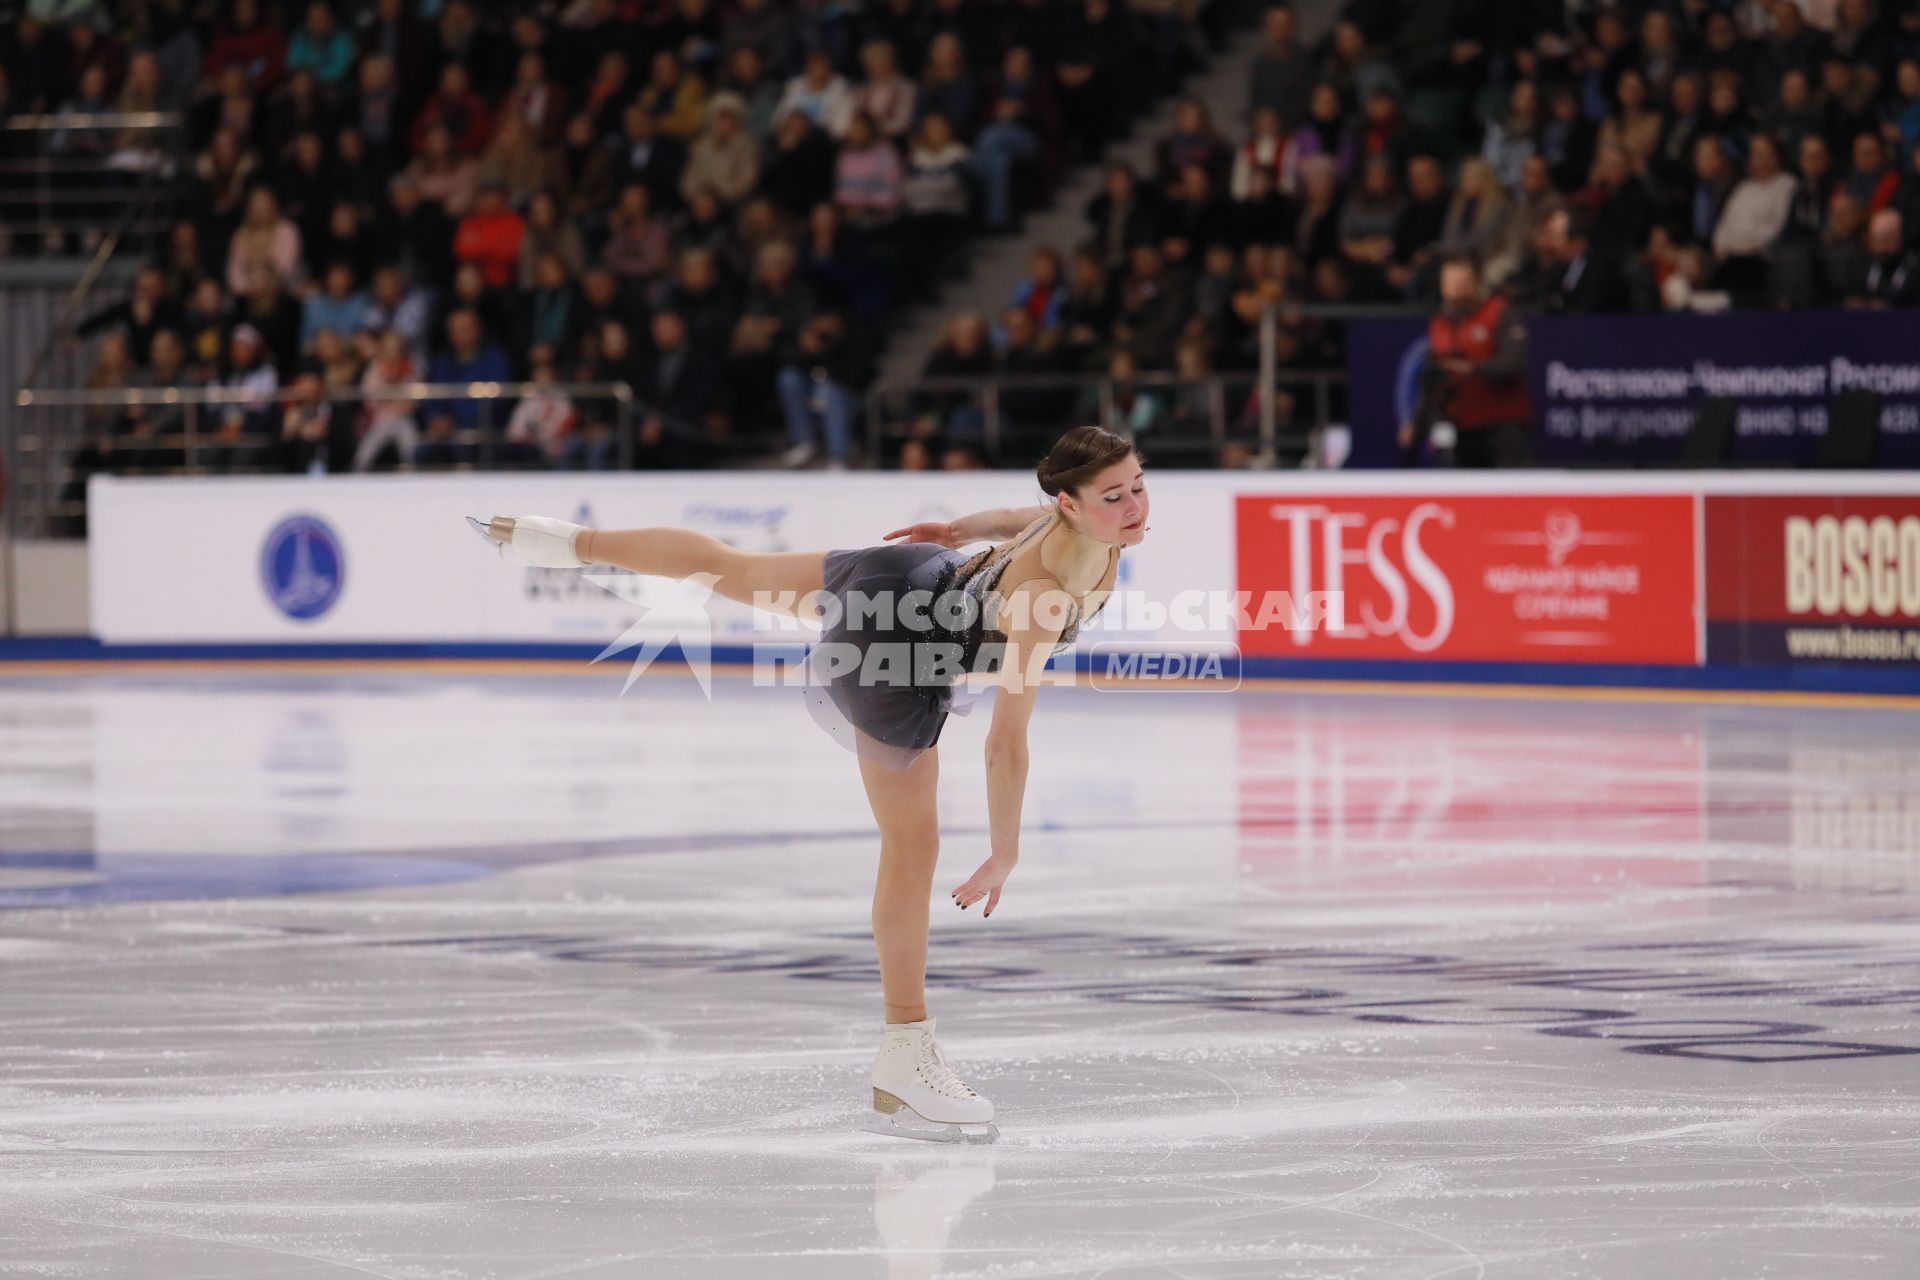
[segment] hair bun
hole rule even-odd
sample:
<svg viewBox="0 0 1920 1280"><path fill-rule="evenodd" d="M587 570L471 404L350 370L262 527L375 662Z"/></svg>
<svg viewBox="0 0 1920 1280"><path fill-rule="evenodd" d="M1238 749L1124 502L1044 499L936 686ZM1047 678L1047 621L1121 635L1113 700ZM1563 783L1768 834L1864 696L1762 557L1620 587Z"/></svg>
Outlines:
<svg viewBox="0 0 1920 1280"><path fill-rule="evenodd" d="M1036 467L1036 479L1043 492L1052 497L1074 490L1106 468L1136 455L1131 439L1095 425L1082 425L1063 434Z"/></svg>

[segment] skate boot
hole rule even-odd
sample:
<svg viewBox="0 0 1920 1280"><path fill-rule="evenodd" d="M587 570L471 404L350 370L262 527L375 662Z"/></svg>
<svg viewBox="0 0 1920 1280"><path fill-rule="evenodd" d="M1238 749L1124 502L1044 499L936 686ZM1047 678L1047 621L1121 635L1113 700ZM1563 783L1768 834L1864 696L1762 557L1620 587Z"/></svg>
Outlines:
<svg viewBox="0 0 1920 1280"><path fill-rule="evenodd" d="M943 1142L989 1143L997 1139L993 1103L979 1096L953 1073L935 1038L935 1018L918 1022L886 1025L884 1044L875 1058L871 1079L875 1112L865 1127L871 1132Z"/></svg>
<svg viewBox="0 0 1920 1280"><path fill-rule="evenodd" d="M469 516L467 521L480 535L498 546L503 557L528 565L551 568L582 568L585 564L574 551L574 537L584 526L540 516L495 517L488 523Z"/></svg>

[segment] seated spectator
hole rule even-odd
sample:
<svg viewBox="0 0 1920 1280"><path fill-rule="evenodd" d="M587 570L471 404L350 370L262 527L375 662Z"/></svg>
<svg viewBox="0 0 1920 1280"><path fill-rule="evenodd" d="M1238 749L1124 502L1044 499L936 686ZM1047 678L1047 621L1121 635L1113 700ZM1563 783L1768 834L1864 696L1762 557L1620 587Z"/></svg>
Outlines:
<svg viewBox="0 0 1920 1280"><path fill-rule="evenodd" d="M723 352L727 346L735 308L734 297L722 278L719 260L712 251L691 248L679 255L674 279L662 298L661 306L679 315L693 347L705 353Z"/></svg>
<svg viewBox="0 0 1920 1280"><path fill-rule="evenodd" d="M1359 23L1349 19L1336 23L1331 34L1331 47L1323 58L1319 73L1320 79L1337 87L1345 98L1362 100L1377 92L1384 91L1399 97L1403 87L1400 74L1384 51L1370 44Z"/></svg>
<svg viewBox="0 0 1920 1280"><path fill-rule="evenodd" d="M1899 188L1899 174L1887 163L1885 144L1875 133L1862 132L1852 140L1853 166L1845 180L1846 189L1861 206L1869 217L1892 205Z"/></svg>
<svg viewBox="0 0 1920 1280"><path fill-rule="evenodd" d="M1205 104L1196 98L1184 98L1175 108L1173 132L1157 146L1155 182L1162 190L1169 189L1178 182L1183 170L1192 165L1200 166L1212 176L1224 180L1230 171L1232 150L1213 127L1211 115Z"/></svg>
<svg viewBox="0 0 1920 1280"><path fill-rule="evenodd" d="M1537 85L1531 80L1524 79L1515 83L1509 93L1507 109L1500 118L1489 121L1484 131L1481 154L1493 168L1501 185L1510 189L1520 184L1525 164L1539 152L1540 105Z"/></svg>
<svg viewBox="0 0 1920 1280"><path fill-rule="evenodd" d="M249 290L237 299L233 319L250 324L266 347L269 359L279 368L291 369L298 363L300 349L300 329L304 310L299 300L283 288L279 275L271 266L257 265L248 279Z"/></svg>
<svg viewBox="0 0 1920 1280"><path fill-rule="evenodd" d="M942 114L950 123L956 137L965 142L971 142L978 124L981 107L980 88L968 65L965 51L958 37L952 31L943 31L934 37L928 48L927 63L921 78L918 111L921 117L934 113Z"/></svg>
<svg viewBox="0 0 1920 1280"><path fill-rule="evenodd" d="M1344 201L1338 182L1336 163L1332 157L1323 154L1308 158L1302 165L1302 193L1293 226L1291 247L1306 263L1315 264L1339 256L1342 248L1341 230Z"/></svg>
<svg viewBox="0 0 1920 1280"><path fill-rule="evenodd" d="M1161 210L1159 226L1163 254L1175 269L1189 269L1202 257L1209 246L1230 242L1233 230L1228 210L1216 197L1208 170L1203 166L1195 164L1186 166Z"/></svg>
<svg viewBox="0 0 1920 1280"><path fill-rule="evenodd" d="M347 406L327 400L322 372L311 364L301 370L292 383L291 395L281 413L279 436L279 470L291 473L322 474L346 470L352 447L351 413Z"/></svg>
<svg viewBox="0 0 1920 1280"><path fill-rule="evenodd" d="M1107 165L1103 190L1087 206L1086 217L1091 226L1092 243L1105 271L1117 272L1125 265L1132 250L1137 246L1158 241L1158 204L1141 190L1132 168L1122 161Z"/></svg>
<svg viewBox="0 0 1920 1280"><path fill-rule="evenodd" d="M1074 397L1071 385L1063 383L1056 385L1006 385L997 394L1003 432L1011 446L1022 442L1043 448L1073 406ZM1017 305L1004 311L996 340L995 366L999 375L1012 379L1045 379L1060 373L1059 361L1030 310Z"/></svg>
<svg viewBox="0 0 1920 1280"><path fill-rule="evenodd" d="M524 122L516 116L503 117L475 166L476 183L481 187L491 183L500 185L509 207L524 211L535 191L551 189L558 185L558 156L542 150Z"/></svg>
<svg viewBox="0 0 1920 1280"><path fill-rule="evenodd" d="M273 193L264 186L254 188L248 196L245 217L231 238L225 275L229 292L246 293L256 267L270 267L280 279L297 278L302 266L300 234L292 221L282 216Z"/></svg>
<svg viewBox="0 0 1920 1280"><path fill-rule="evenodd" d="M456 220L464 217L470 208L478 185L478 167L474 161L459 154L455 149L452 133L442 125L434 125L425 131L416 157L402 175L424 201L436 204L447 217Z"/></svg>
<svg viewBox="0 0 1920 1280"><path fill-rule="evenodd" d="M684 69L677 54L665 49L655 52L651 61L649 81L636 102L655 122L660 135L673 138L685 146L705 128L707 112L707 92L699 74Z"/></svg>
<svg viewBox="0 0 1920 1280"><path fill-rule="evenodd" d="M479 316L470 309L457 309L448 316L445 324L446 344L430 361L426 381L438 384L482 382L504 383L512 380L512 369L503 351L484 336ZM415 463L423 467L471 463L477 457L474 442L458 437L478 432L483 428L481 401L461 399L427 401L425 435L416 450ZM498 430L505 425L493 414L489 403L487 424Z"/></svg>
<svg viewBox="0 0 1920 1280"><path fill-rule="evenodd" d="M834 71L831 60L824 50L814 49L807 54L801 73L788 81L774 114L775 128L790 114L802 114L818 129L835 138L842 136L850 122L853 108L853 93L846 80Z"/></svg>
<svg viewBox="0 0 1920 1280"><path fill-rule="evenodd" d="M601 263L621 279L623 286L630 289L648 285L671 266L671 246L667 223L652 212L647 187L634 183L623 188L617 205L609 217L609 234L601 255Z"/></svg>
<svg viewBox="0 0 1920 1280"><path fill-rule="evenodd" d="M722 82L724 90L737 96L743 104L742 123L745 132L759 145L763 145L772 134L776 111L782 95L781 87L766 74L766 63L760 54L752 48L735 48L727 57L727 73Z"/></svg>
<svg viewBox="0 0 1920 1280"><path fill-rule="evenodd" d="M145 266L136 272L131 290L126 297L84 319L74 327L75 337L86 338L102 331L124 332L128 339L128 351L136 362L151 348L154 336L162 330L176 327L180 323L179 308L168 295L166 277L157 267Z"/></svg>
<svg viewBox="0 0 1920 1280"><path fill-rule="evenodd" d="M219 80L230 66L238 70L244 78L244 86L251 93L271 88L283 74L287 49L285 37L274 25L262 21L258 0L234 0L231 22L217 28L201 72L207 80Z"/></svg>
<svg viewBox="0 0 1920 1280"><path fill-rule="evenodd" d="M537 263L541 257L550 254L558 258L568 277L577 276L586 267L587 253L584 240L574 222L563 217L559 203L550 192L535 193L529 204L521 241L517 271L519 288L526 290L534 288Z"/></svg>
<svg viewBox="0 0 1920 1280"><path fill-rule="evenodd" d="M834 204L823 202L812 209L800 248L800 265L819 300L827 306L847 313L847 318L859 326L880 324L892 299L892 287L882 257L869 236L843 223Z"/></svg>
<svg viewBox="0 0 1920 1280"><path fill-rule="evenodd" d="M466 67L458 62L450 62L442 71L435 91L427 100L415 118L409 134L412 152L417 156L424 153L428 135L436 129L445 131L448 136L450 155L469 161L481 153L492 132L492 118L485 101L472 86Z"/></svg>
<svg viewBox="0 0 1920 1280"><path fill-rule="evenodd" d="M266 345L259 331L248 323L236 324L229 340L228 371L216 384L220 389L243 393L246 398L219 406L214 413L213 439L204 456L205 465L216 471L230 471L244 465L256 465L263 447L274 395L280 384L278 370L268 357Z"/></svg>
<svg viewBox="0 0 1920 1280"><path fill-rule="evenodd" d="M1445 229L1449 207L1444 171L1435 157L1422 155L1413 157L1407 167L1408 191L1393 225L1391 258L1386 268L1387 278L1394 288L1411 296L1430 297L1433 291L1431 279L1423 274Z"/></svg>
<svg viewBox="0 0 1920 1280"><path fill-rule="evenodd" d="M1011 301L1011 307L1025 312L1033 323L1036 334L1048 334L1057 327L1068 298L1068 286L1064 276L1064 265L1058 250L1042 245L1029 254L1029 266L1027 274L1015 288Z"/></svg>
<svg viewBox="0 0 1920 1280"><path fill-rule="evenodd" d="M917 91L913 81L900 73L893 45L885 40L871 40L862 46L860 58L865 79L852 93L852 110L868 114L880 134L889 141L902 142L913 128Z"/></svg>
<svg viewBox="0 0 1920 1280"><path fill-rule="evenodd" d="M776 240L764 244L758 252L746 298L729 343L726 382L734 397L732 417L737 421L748 420L761 409L753 389L772 385L781 365L791 363L800 332L814 312L814 293L798 275L796 256L790 244Z"/></svg>
<svg viewBox="0 0 1920 1280"><path fill-rule="evenodd" d="M985 441L986 421L984 402L979 392L949 385L919 393L914 400L912 433L921 438L978 447ZM991 376L995 369L987 322L979 313L968 311L952 317L940 342L930 354L923 368L923 379L977 383Z"/></svg>
<svg viewBox="0 0 1920 1280"><path fill-rule="evenodd" d="M1117 298L1109 283L1110 278L1099 256L1088 248L1075 251L1070 263L1066 293L1057 313L1058 347L1062 367L1071 370L1086 370L1104 362L1104 350L1117 308Z"/></svg>
<svg viewBox="0 0 1920 1280"><path fill-rule="evenodd" d="M913 283L921 286L921 300L932 301L935 278L954 274L959 261L960 238L970 216L972 195L969 183L971 164L969 149L956 140L945 116L933 112L922 120L909 148L902 192L910 259L927 263L928 271L914 273Z"/></svg>
<svg viewBox="0 0 1920 1280"><path fill-rule="evenodd" d="M360 62L357 74L357 87L344 116L361 134L372 153L384 163L391 164L399 158L407 133L400 120L401 96L392 59L382 54L370 54Z"/></svg>
<svg viewBox="0 0 1920 1280"><path fill-rule="evenodd" d="M796 110L786 114L777 125L773 145L763 166L761 188L780 210L791 217L802 216L815 205L831 196L834 179L835 154L832 145L824 131L816 127L805 112Z"/></svg>
<svg viewBox="0 0 1920 1280"><path fill-rule="evenodd" d="M1141 388L1136 380L1140 371L1134 357L1124 349L1111 354L1107 370L1108 381L1103 388L1090 390L1084 394L1075 416L1082 421L1096 421L1109 430L1131 437L1155 430L1165 417L1166 408L1158 394Z"/></svg>
<svg viewBox="0 0 1920 1280"><path fill-rule="evenodd" d="M736 94L724 92L714 96L709 107L707 128L694 143L680 184L683 198L691 203L695 191L703 187L712 190L724 205L735 205L754 189L759 177L758 146L744 128L745 104Z"/></svg>
<svg viewBox="0 0 1920 1280"><path fill-rule="evenodd" d="M1483 157L1475 156L1462 161L1457 184L1431 252L1438 257L1470 256L1482 265L1483 279L1487 275L1485 265L1493 261L1507 242L1511 212L1509 196L1500 183L1494 165ZM1540 166L1540 177L1544 178L1544 166Z"/></svg>
<svg viewBox="0 0 1920 1280"><path fill-rule="evenodd" d="M395 331L401 335L410 351L417 353L425 349L432 317L432 296L428 290L410 284L399 268L389 265L376 269L372 278L368 307L362 322L364 328L380 331Z"/></svg>
<svg viewBox="0 0 1920 1280"><path fill-rule="evenodd" d="M1398 189L1391 160L1385 153L1368 158L1358 188L1344 203L1339 216L1339 238L1342 252L1356 272L1371 279L1373 291L1378 292L1387 286L1386 271L1395 251L1395 230L1405 203Z"/></svg>
<svg viewBox="0 0 1920 1280"><path fill-rule="evenodd" d="M567 93L549 78L547 61L539 51L527 50L516 60L514 84L500 104L499 123L503 125L509 119L517 120L536 143L542 145L558 141L566 118Z"/></svg>
<svg viewBox="0 0 1920 1280"><path fill-rule="evenodd" d="M322 86L330 89L342 82L350 71L355 51L350 37L338 27L331 6L317 2L307 5L303 27L288 44L285 65L289 71L305 70L311 72Z"/></svg>
<svg viewBox="0 0 1920 1280"><path fill-rule="evenodd" d="M640 402L637 459L639 467L681 469L705 465L711 461L704 438L718 395L718 368L708 355L692 345L686 320L674 310L657 311L651 320L652 360L634 390ZM803 332L800 346L805 351L808 339Z"/></svg>
<svg viewBox="0 0 1920 1280"><path fill-rule="evenodd" d="M1765 286L1767 261L1785 232L1798 184L1792 175L1781 169L1778 144L1767 134L1756 134L1749 145L1747 176L1734 187L1723 206L1711 238L1712 250L1721 261L1715 277L1722 287L1736 293L1753 294Z"/></svg>
<svg viewBox="0 0 1920 1280"><path fill-rule="evenodd" d="M1298 192L1300 184L1299 163L1309 155L1318 154L1317 135L1304 130L1289 134L1282 127L1278 113L1269 107L1256 112L1248 140L1235 154L1229 185L1230 197L1236 201L1249 200L1253 190L1253 175L1257 172L1266 172L1270 179L1269 190L1290 194Z"/></svg>
<svg viewBox="0 0 1920 1280"><path fill-rule="evenodd" d="M1113 331L1116 346L1132 355L1140 367L1147 369L1170 368L1174 346L1192 306L1191 293L1183 277L1168 271L1159 248L1143 244L1131 250L1128 270L1121 283Z"/></svg>
<svg viewBox="0 0 1920 1280"><path fill-rule="evenodd" d="M826 469L843 470L848 462L858 404L858 390L865 382L859 363L860 358L842 317L829 311L806 321L797 335L791 360L779 370L776 384L790 443L781 461L788 467L803 467L818 457L824 444Z"/></svg>
<svg viewBox="0 0 1920 1280"><path fill-rule="evenodd" d="M509 465L528 467L547 467L561 464L578 419L578 411L570 395L558 385L555 352L549 347L536 347L532 354L529 380L535 388L518 400L507 424L503 441L503 453Z"/></svg>
<svg viewBox="0 0 1920 1280"><path fill-rule="evenodd" d="M470 213L460 221L455 239L454 250L457 261L478 266L489 289L504 289L516 283L526 222L508 205L506 188L499 181L482 184Z"/></svg>
<svg viewBox="0 0 1920 1280"><path fill-rule="evenodd" d="M1864 234L1867 218L1862 202L1843 188L1836 192L1831 202L1825 235L1814 253L1816 300L1827 305L1842 303L1849 298L1864 297L1870 260Z"/></svg>
<svg viewBox="0 0 1920 1280"><path fill-rule="evenodd" d="M370 277L380 251L372 229L365 224L359 206L349 201L336 201L321 232L309 242L307 256L319 263L344 262L351 266L358 280Z"/></svg>
<svg viewBox="0 0 1920 1280"><path fill-rule="evenodd" d="M406 337L396 329L380 332L376 357L368 363L359 383L365 398L361 419L360 434L351 463L354 472L369 472L388 457L400 468L410 469L420 439L411 399L388 395L422 379Z"/></svg>
<svg viewBox="0 0 1920 1280"><path fill-rule="evenodd" d="M904 201L904 177L898 153L891 143L880 135L872 118L862 111L854 113L835 165L833 200L852 225L868 232L891 225L899 217Z"/></svg>
<svg viewBox="0 0 1920 1280"><path fill-rule="evenodd" d="M1054 69L1070 148L1078 158L1096 157L1132 113L1128 95L1138 81L1136 49L1125 6L1112 0L1085 0L1067 16Z"/></svg>
<svg viewBox="0 0 1920 1280"><path fill-rule="evenodd" d="M582 180L589 189L605 183L609 196L630 184L645 187L654 207L669 210L679 200L681 180L687 161L687 149L679 138L661 133L654 117L635 102L621 113L621 132L613 147L604 153L610 166L604 175L590 173Z"/></svg>
<svg viewBox="0 0 1920 1280"><path fill-rule="evenodd" d="M1920 303L1920 258L1907 246L1900 213L1892 209L1885 209L1873 215L1868 224L1867 239L1868 262L1858 290L1846 299L1848 306L1872 308L1910 307Z"/></svg>
<svg viewBox="0 0 1920 1280"><path fill-rule="evenodd" d="M1540 227L1515 292L1516 300L1526 307L1553 313L1605 313L1625 309L1626 291L1619 260L1606 255L1593 244L1588 216L1572 210L1558 210L1548 216Z"/></svg>
<svg viewBox="0 0 1920 1280"><path fill-rule="evenodd" d="M1719 137L1710 134L1699 137L1695 144L1691 180L1677 189L1668 220L1683 229L1685 238L1690 243L1705 245L1710 243L1724 207L1735 185L1735 177L1726 151Z"/></svg>
<svg viewBox="0 0 1920 1280"><path fill-rule="evenodd" d="M304 302L300 341L301 349L310 351L321 331L330 331L341 336L350 336L360 331L369 308L367 296L357 288L357 278L351 265L343 261L335 261L326 268L323 290L309 296Z"/></svg>
<svg viewBox="0 0 1920 1280"><path fill-rule="evenodd" d="M1572 202L1586 210L1591 220L1593 245L1604 257L1617 262L1640 250L1655 219L1655 202L1646 181L1634 171L1630 154L1618 145L1600 148L1591 183L1574 197Z"/></svg>
<svg viewBox="0 0 1920 1280"><path fill-rule="evenodd" d="M1272 110L1288 128L1305 115L1307 93L1315 81L1310 55L1299 41L1296 15L1288 5L1274 5L1266 10L1262 26L1263 46L1251 66L1248 99L1252 111Z"/></svg>
<svg viewBox="0 0 1920 1280"><path fill-rule="evenodd" d="M1646 173L1665 126L1663 115L1650 104L1646 80L1636 68L1628 67L1621 72L1614 85L1615 110L1601 122L1597 143L1602 147L1617 146L1626 151L1636 172Z"/></svg>
<svg viewBox="0 0 1920 1280"><path fill-rule="evenodd" d="M1302 160L1312 155L1327 155L1334 164L1336 177L1343 182L1350 176L1354 159L1351 133L1347 126L1345 104L1339 92L1331 85L1322 83L1314 86L1310 92L1307 117L1292 132L1299 136ZM1291 190L1280 188L1289 196L1298 195L1304 183L1304 171L1299 174L1301 185Z"/></svg>

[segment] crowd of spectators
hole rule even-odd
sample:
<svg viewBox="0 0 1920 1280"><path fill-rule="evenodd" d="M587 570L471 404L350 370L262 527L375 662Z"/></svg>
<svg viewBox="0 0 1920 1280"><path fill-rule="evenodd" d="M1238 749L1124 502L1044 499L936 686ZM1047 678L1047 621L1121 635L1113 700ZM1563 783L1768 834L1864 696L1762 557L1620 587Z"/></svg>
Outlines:
<svg viewBox="0 0 1920 1280"><path fill-rule="evenodd" d="M1214 0L510 0L313 0L30 0L13 26L0 73L0 112L183 111L189 140L183 214L125 298L88 317L81 334L100 342L89 386L229 387L246 399L197 420L203 465L324 469L469 463L483 407L468 401L335 403L327 389L381 390L411 381L529 381L554 387L498 406L496 456L511 463L576 467L709 465L771 437L788 462L840 465L890 317L965 267L965 232L1013 232L1066 164L1091 159L1158 93L1171 92L1204 54ZM95 413L82 469L176 463L181 410ZM641 406L624 438L609 401L571 402L567 383L628 383ZM54 146L107 153L117 141L79 131Z"/></svg>
<svg viewBox="0 0 1920 1280"><path fill-rule="evenodd" d="M1621 3L1486 3L1481 0L1349 0L1322 40L1306 43L1289 8L1268 10L1240 119L1214 120L1199 101L1185 101L1149 166L1112 165L1077 246L1035 251L1032 271L998 316L960 315L924 370L929 375L1104 375L1127 394L1104 400L1107 425L1176 439L1207 427L1191 386L1134 386L1140 372L1244 377L1259 362L1259 316L1271 306L1281 320L1275 355L1284 378L1277 420L1302 424L1312 408L1297 374L1345 365L1342 326L1299 304L1434 305L1442 261L1471 254L1483 280L1526 312L1910 306L1920 293L1920 6L1907 0L1631 0ZM911 452L981 437L982 396L923 396L901 429ZM996 411L1014 430L1043 423L1072 400L1027 393ZM1236 394L1226 405L1229 466L1252 456L1244 441L1261 406Z"/></svg>

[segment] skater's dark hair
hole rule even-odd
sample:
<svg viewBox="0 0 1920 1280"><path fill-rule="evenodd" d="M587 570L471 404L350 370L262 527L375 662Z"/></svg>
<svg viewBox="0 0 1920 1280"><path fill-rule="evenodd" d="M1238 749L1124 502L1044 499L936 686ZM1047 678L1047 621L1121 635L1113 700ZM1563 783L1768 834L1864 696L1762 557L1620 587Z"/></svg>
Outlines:
<svg viewBox="0 0 1920 1280"><path fill-rule="evenodd" d="M1036 476L1041 489L1050 496L1073 492L1101 471L1137 455L1131 439L1096 425L1084 425L1069 430L1058 439L1036 468Z"/></svg>

